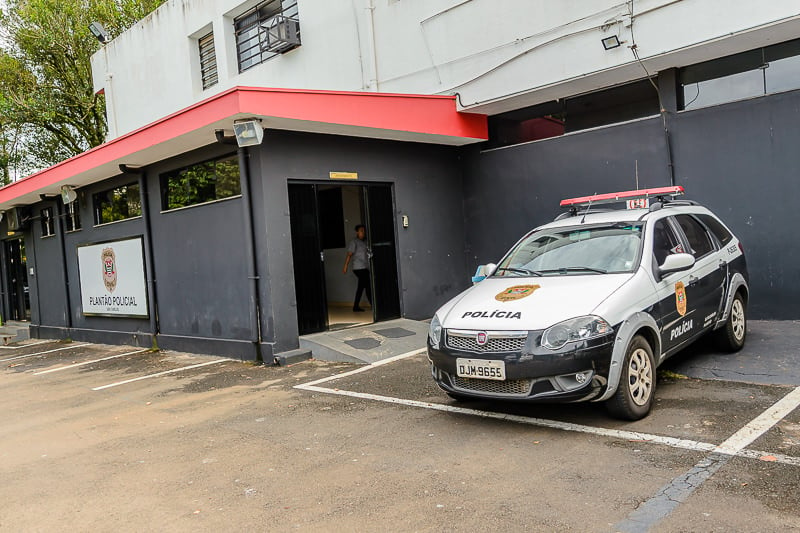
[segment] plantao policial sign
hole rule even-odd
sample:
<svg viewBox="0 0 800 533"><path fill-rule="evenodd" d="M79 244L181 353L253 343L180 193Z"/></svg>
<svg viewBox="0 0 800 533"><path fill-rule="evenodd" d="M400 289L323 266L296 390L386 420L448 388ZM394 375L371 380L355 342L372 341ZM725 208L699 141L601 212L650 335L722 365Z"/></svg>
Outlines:
<svg viewBox="0 0 800 533"><path fill-rule="evenodd" d="M148 317L147 295L144 266L143 242L141 237L129 239L81 246L77 248L81 295L82 311L84 315L93 316Z"/></svg>

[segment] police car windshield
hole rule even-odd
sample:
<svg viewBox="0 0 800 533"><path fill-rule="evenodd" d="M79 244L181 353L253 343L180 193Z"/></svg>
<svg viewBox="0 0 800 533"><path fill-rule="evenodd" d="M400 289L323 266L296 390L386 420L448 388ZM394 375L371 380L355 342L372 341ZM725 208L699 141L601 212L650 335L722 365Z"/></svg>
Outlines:
<svg viewBox="0 0 800 533"><path fill-rule="evenodd" d="M547 229L531 233L518 243L499 264L493 276L498 277L548 276L557 275L590 275L631 272L637 266L642 242L642 224L625 222L606 225L581 226Z"/></svg>

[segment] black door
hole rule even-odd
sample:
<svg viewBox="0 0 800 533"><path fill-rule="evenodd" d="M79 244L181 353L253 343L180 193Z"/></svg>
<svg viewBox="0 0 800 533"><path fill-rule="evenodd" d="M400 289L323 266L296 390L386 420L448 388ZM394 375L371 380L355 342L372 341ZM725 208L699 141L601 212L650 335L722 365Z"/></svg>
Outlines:
<svg viewBox="0 0 800 533"><path fill-rule="evenodd" d="M30 305L24 242L22 239L13 239L5 241L6 274L8 301L7 315L3 320L30 320Z"/></svg>
<svg viewBox="0 0 800 533"><path fill-rule="evenodd" d="M320 237L316 186L312 184L288 184L292 247L299 333L301 335L327 330L327 308L324 267Z"/></svg>
<svg viewBox="0 0 800 533"><path fill-rule="evenodd" d="M373 297L374 317L375 321L389 320L400 317L400 308L397 263L395 247L395 222L394 209L391 185L366 185L367 222L368 238L372 252L371 268L373 287Z"/></svg>

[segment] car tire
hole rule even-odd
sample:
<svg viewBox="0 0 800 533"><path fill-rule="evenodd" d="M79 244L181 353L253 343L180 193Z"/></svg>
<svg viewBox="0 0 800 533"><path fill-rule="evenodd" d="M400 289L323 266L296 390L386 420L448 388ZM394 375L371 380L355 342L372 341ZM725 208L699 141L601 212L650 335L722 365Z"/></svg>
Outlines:
<svg viewBox="0 0 800 533"><path fill-rule="evenodd" d="M730 352L735 352L741 350L745 343L746 335L746 305L744 299L741 294L737 292L734 297L728 319L723 327L717 330L717 340L719 347L723 350Z"/></svg>
<svg viewBox="0 0 800 533"><path fill-rule="evenodd" d="M644 337L637 335L631 341L627 349L619 382L615 393L606 403L607 410L613 417L626 420L638 420L644 417L650 412L653 401L656 383L655 362L651 346Z"/></svg>

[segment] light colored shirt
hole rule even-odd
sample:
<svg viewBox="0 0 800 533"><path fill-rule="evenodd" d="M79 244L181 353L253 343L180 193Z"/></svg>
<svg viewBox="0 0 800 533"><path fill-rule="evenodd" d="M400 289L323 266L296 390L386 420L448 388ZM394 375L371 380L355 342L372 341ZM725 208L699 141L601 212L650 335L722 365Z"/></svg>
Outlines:
<svg viewBox="0 0 800 533"><path fill-rule="evenodd" d="M351 266L352 270L357 270L369 268L368 256L369 252L367 245L363 240L356 238L351 240L347 248L347 252L353 254L351 260Z"/></svg>

